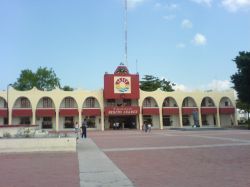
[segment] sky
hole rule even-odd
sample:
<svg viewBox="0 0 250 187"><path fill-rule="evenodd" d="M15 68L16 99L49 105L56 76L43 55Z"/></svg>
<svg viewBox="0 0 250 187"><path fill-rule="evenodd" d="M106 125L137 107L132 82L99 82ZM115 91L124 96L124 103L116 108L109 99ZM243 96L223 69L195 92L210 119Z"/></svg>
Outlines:
<svg viewBox="0 0 250 187"><path fill-rule="evenodd" d="M76 89L97 90L103 88L103 79L105 72L112 73L121 62L125 62L124 56L124 0L0 0L0 63L1 67L0 80L0 90L6 90L8 84L15 82L20 75L21 70L29 69L35 72L39 67L52 68L60 79L62 85L68 85ZM145 75L153 75L160 78L164 78L176 84L176 89L185 90L226 90L233 86L229 77L237 71L236 65L232 60L242 51L250 51L250 0L128 0L128 15L127 19L128 37L127 41L128 49L128 66L130 73L139 73L141 78Z"/></svg>

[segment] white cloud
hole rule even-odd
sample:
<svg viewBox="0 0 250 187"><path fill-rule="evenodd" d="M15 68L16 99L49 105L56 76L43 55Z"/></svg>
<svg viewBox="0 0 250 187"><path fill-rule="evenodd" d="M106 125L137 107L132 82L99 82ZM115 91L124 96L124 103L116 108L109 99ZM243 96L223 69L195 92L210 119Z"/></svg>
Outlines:
<svg viewBox="0 0 250 187"><path fill-rule="evenodd" d="M176 16L174 15L166 15L168 16L163 16L163 19L169 21L175 19Z"/></svg>
<svg viewBox="0 0 250 187"><path fill-rule="evenodd" d="M127 0L127 5L129 9L131 9L135 8L146 1L147 0Z"/></svg>
<svg viewBox="0 0 250 187"><path fill-rule="evenodd" d="M196 3L205 5L211 7L212 5L212 1L214 0L190 0Z"/></svg>
<svg viewBox="0 0 250 187"><path fill-rule="evenodd" d="M250 9L250 0L222 0L222 2L221 2L224 7L228 10L232 12L235 12L241 9Z"/></svg>
<svg viewBox="0 0 250 187"><path fill-rule="evenodd" d="M233 85L232 84L229 80L212 80L211 82L206 85L202 85L196 88L192 87L193 88L184 85L182 84L178 84L178 83L174 86L172 87L177 91L184 91L188 92L197 90L204 91L226 91L231 90Z"/></svg>
<svg viewBox="0 0 250 187"><path fill-rule="evenodd" d="M178 48L185 48L186 46L186 44L184 43L179 43L175 46Z"/></svg>
<svg viewBox="0 0 250 187"><path fill-rule="evenodd" d="M202 34L198 33L194 36L193 41L193 43L197 45L206 45L207 41L206 37Z"/></svg>
<svg viewBox="0 0 250 187"><path fill-rule="evenodd" d="M212 82L211 82L207 85L201 87L205 90L221 91L223 91L232 89L231 86L232 88L232 83L228 80L212 80Z"/></svg>
<svg viewBox="0 0 250 187"><path fill-rule="evenodd" d="M154 8L157 9L163 9L171 11L175 10L179 8L179 5L174 3L170 4L162 4L158 2L159 3L155 3Z"/></svg>
<svg viewBox="0 0 250 187"><path fill-rule="evenodd" d="M184 19L181 24L182 28L189 29L193 27L191 26L193 26L191 21L187 19Z"/></svg>
<svg viewBox="0 0 250 187"><path fill-rule="evenodd" d="M179 91L191 91L189 88L182 84L175 84L175 86L173 86L174 90Z"/></svg>

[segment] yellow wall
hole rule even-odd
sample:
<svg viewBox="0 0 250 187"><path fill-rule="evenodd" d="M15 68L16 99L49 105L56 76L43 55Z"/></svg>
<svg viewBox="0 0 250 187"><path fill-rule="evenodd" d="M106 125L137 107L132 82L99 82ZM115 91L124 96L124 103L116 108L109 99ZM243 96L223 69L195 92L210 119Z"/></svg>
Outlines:
<svg viewBox="0 0 250 187"><path fill-rule="evenodd" d="M17 122L12 117L12 110L15 103L17 99L21 97L25 97L29 99L34 117L32 117L32 125L37 123L35 116L35 112L38 105L40 98L47 97L51 98L54 104L56 112L56 118L52 121L56 120L55 130L62 130L60 124L59 111L61 103L65 97L72 97L75 99L79 113L78 120L80 125L82 120L81 112L85 99L89 97L95 97L99 104L101 111L101 124L97 123L97 129L104 130L104 111L103 90L92 91L80 90L68 91L64 91L59 89L55 89L51 91L41 91L34 88L28 91L18 91L10 87L8 92L9 108L9 123L12 124ZM193 98L200 113L201 103L204 97L210 97L214 102L217 109L220 105L221 100L225 97L229 99L235 108L235 100L233 91L217 92L206 92L198 91L188 92L178 91L170 92L166 92L158 90L151 92L140 91L140 98L138 102L141 109L142 109L142 104L145 98L150 97L154 98L157 103L160 112L159 119L154 119L160 123L156 125L161 129L163 129L162 107L164 99L168 97L171 97L175 99L179 108L179 121L177 115L175 121L179 122L179 127L182 127L182 117L181 108L183 100L187 97ZM218 109L217 118L219 127L222 124L228 123L228 117L226 120L224 116L220 118ZM0 98L7 100L7 91L0 91ZM141 110L139 117L139 126L141 130L143 121L142 112ZM234 114L233 119L235 124L237 124L236 118ZM199 113L199 120L201 125L201 116ZM97 118L96 121L100 121ZM177 124L173 125L177 127ZM0 118L0 123L2 120Z"/></svg>

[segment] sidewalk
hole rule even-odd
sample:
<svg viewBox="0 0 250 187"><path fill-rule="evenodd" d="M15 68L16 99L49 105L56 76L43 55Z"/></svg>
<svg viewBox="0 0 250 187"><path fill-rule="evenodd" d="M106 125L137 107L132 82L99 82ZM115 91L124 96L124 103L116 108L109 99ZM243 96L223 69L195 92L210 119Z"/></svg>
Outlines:
<svg viewBox="0 0 250 187"><path fill-rule="evenodd" d="M117 186L121 187L123 186L130 187L134 186L132 183L122 171L103 153L90 138L86 138L88 139L81 139L79 140L77 145L77 149L79 164L80 186L83 187L117 187Z"/></svg>

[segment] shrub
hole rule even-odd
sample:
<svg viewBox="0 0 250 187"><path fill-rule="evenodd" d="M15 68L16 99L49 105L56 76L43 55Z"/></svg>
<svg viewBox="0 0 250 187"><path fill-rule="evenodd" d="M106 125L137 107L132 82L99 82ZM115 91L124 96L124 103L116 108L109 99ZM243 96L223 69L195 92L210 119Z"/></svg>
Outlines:
<svg viewBox="0 0 250 187"><path fill-rule="evenodd" d="M4 132L3 135L4 138L11 138L11 134L8 132Z"/></svg>

